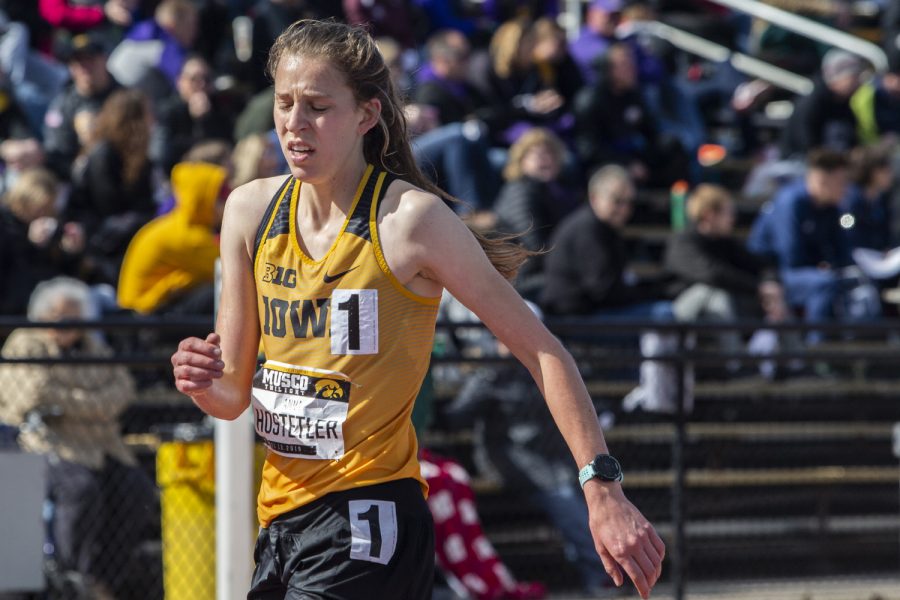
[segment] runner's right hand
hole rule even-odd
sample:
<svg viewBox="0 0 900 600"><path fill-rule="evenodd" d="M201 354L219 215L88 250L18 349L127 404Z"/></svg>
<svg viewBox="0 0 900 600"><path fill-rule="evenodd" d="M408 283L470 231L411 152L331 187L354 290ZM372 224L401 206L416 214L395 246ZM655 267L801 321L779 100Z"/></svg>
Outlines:
<svg viewBox="0 0 900 600"><path fill-rule="evenodd" d="M195 337L186 338L179 343L178 349L171 357L176 386L179 391L190 396L207 389L211 386L214 380L223 377L224 363L221 359L220 336L215 333L210 333L205 340Z"/></svg>

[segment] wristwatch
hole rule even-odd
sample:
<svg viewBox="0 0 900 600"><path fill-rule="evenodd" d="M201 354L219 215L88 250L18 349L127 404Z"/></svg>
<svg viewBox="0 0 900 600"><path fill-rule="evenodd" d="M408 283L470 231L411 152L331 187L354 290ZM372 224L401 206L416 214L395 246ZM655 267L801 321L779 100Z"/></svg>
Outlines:
<svg viewBox="0 0 900 600"><path fill-rule="evenodd" d="M591 479L596 478L602 481L613 482L621 482L624 476L620 463L613 456L606 454L598 454L594 459L579 471L579 481L582 487Z"/></svg>

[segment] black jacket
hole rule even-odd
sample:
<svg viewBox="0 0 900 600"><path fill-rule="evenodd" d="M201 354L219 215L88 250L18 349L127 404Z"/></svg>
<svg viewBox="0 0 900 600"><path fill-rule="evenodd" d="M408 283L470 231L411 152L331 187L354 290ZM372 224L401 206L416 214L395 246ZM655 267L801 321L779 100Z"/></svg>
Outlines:
<svg viewBox="0 0 900 600"><path fill-rule="evenodd" d="M161 103L157 112L157 121L151 141L151 155L155 162L164 169L165 173L169 173L174 165L182 160L187 151L198 142L216 139L231 142L234 123L234 117L218 107L214 97L210 98L212 108L203 116L197 119L191 116L187 103L179 95L173 95Z"/></svg>
<svg viewBox="0 0 900 600"><path fill-rule="evenodd" d="M549 251L552 233L562 219L575 208L576 203L573 195L567 193L561 185L545 183L526 177L513 181L507 182L500 191L494 209L497 216L496 228L499 232L518 235L517 240L527 249L533 251ZM522 295L530 299L535 299L543 284L544 255L539 254L530 258L520 269L515 285Z"/></svg>
<svg viewBox="0 0 900 600"><path fill-rule="evenodd" d="M636 285L626 285L624 274L628 259L625 241L615 229L595 216L590 206L586 205L567 217L557 228L551 240L552 249L545 257L545 284L540 303L546 313L556 315L585 315L607 308L615 308L662 298L664 290L662 281L646 281Z"/></svg>
<svg viewBox="0 0 900 600"><path fill-rule="evenodd" d="M798 100L782 134L781 147L783 157L803 156L810 150L820 146L826 146L839 151L849 150L858 143L856 131L857 125L856 118L851 108L849 99L841 99L835 96L820 78L815 83L813 91L809 95Z"/></svg>
<svg viewBox="0 0 900 600"><path fill-rule="evenodd" d="M67 181L72 177L72 166L81 148L75 128L75 116L83 111L96 114L110 94L119 87L113 79L111 84L106 90L89 97L81 96L72 84L65 88L51 103L45 115L43 137L46 154L46 164L60 178Z"/></svg>
<svg viewBox="0 0 900 600"><path fill-rule="evenodd" d="M702 235L693 229L673 235L670 239L665 252L664 265L666 271L675 277L669 290L674 296L694 284L702 283L737 294L755 295L760 282L765 278L772 278L773 274L764 261L747 251L744 245L734 238L713 237Z"/></svg>
<svg viewBox="0 0 900 600"><path fill-rule="evenodd" d="M117 151L105 142L101 142L91 150L84 165L74 173L72 191L65 216L67 220L81 223L85 230L86 242L85 253L91 265L88 272L83 275L90 283L116 283L121 262L128 244L135 233L154 216L156 209L153 193L151 166L148 160L138 179L132 183L124 183L122 175L122 160Z"/></svg>
<svg viewBox="0 0 900 600"><path fill-rule="evenodd" d="M657 145L659 134L657 123L646 106L638 90L616 92L603 82L596 86L585 88L577 94L574 104L575 128L575 146L579 157L587 167L596 167L611 163L626 165L636 160L652 165L659 162Z"/></svg>
<svg viewBox="0 0 900 600"><path fill-rule="evenodd" d="M29 225L21 221L4 207L0 207L0 291L0 314L25 316L30 296L36 285L40 282L58 275L76 275L80 256L67 254L60 249L58 237L52 238L46 247L37 247L28 240Z"/></svg>
<svg viewBox="0 0 900 600"><path fill-rule="evenodd" d="M496 132L508 123L508 111L505 107L485 98L478 89L467 83L459 84L461 93L457 93L450 85L438 79L434 79L421 83L416 89L413 96L415 103L428 105L437 109L440 122L445 125L450 123L461 122L471 118L475 118L485 123L491 132Z"/></svg>

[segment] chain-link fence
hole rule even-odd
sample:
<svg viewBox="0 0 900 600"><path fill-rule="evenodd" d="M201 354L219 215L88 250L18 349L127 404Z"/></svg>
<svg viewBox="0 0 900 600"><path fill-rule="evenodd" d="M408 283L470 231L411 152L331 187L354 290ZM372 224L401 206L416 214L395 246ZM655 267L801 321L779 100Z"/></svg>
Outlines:
<svg viewBox="0 0 900 600"><path fill-rule="evenodd" d="M831 339L815 347L784 351L770 346L766 355L724 355L716 349L724 327L659 326L674 345L656 345L657 363L670 367L659 376L670 397L648 400L633 392L648 364L641 365L637 325L554 324L554 328L572 351L607 431L609 446L625 467L625 492L654 523L669 546L662 585L678 597L694 582L830 576L839 578L893 573L900 562L898 469L890 434L899 417L896 328L888 326L831 329ZM2 531L9 531L10 513L20 534L0 540L0 597L31 598L211 599L215 597L215 508L214 451L209 424L189 400L173 390L168 359L179 338L189 334L205 335L208 321L126 321L105 323L90 331L62 322L51 330L8 319L0 323L4 343L0 369L0 420L7 425L0 439L5 474L18 472L8 459L42 457L39 484L4 481ZM435 391L430 425L422 435L422 444L432 452L457 460L470 472L482 523L499 554L517 577L544 582L553 594L581 593L584 567L567 531L574 476L570 458L530 377L480 327L440 327L433 369ZM13 556L38 564L38 581L23 568L10 573ZM691 409L680 413L679 389ZM19 580L27 580L20 595L11 595ZM34 508L17 512L14 502Z"/></svg>

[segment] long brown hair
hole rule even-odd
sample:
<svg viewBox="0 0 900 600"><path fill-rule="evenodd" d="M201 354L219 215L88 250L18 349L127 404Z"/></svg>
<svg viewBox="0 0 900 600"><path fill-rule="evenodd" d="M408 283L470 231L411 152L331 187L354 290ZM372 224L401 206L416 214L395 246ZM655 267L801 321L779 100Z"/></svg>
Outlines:
<svg viewBox="0 0 900 600"><path fill-rule="evenodd" d="M138 180L148 161L149 127L148 123L149 101L143 93L137 90L126 89L115 91L107 98L97 116L93 139L94 144L104 141L110 144L121 157L123 164L123 181L127 184L133 184Z"/></svg>
<svg viewBox="0 0 900 600"><path fill-rule="evenodd" d="M287 28L276 40L269 53L267 71L273 81L280 61L285 54L328 59L333 66L344 74L345 80L359 103L377 97L382 105L378 124L365 135L363 142L364 158L370 163L446 200L457 201L432 183L417 167L409 142L407 125L403 110L403 103L391 79L389 70L370 35L364 29L332 21L299 20ZM473 231L492 264L506 279L513 279L520 265L532 254L505 236L486 236Z"/></svg>

